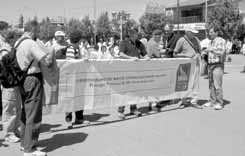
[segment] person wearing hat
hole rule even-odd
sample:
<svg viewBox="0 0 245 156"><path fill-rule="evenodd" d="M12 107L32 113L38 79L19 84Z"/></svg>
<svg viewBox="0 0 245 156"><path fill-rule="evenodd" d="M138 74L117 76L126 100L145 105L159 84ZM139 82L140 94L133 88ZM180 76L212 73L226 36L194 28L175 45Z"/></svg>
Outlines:
<svg viewBox="0 0 245 156"><path fill-rule="evenodd" d="M197 104L198 98L199 84L200 70L201 52L201 48L199 39L194 35L198 33L198 29L197 31L194 26L190 25L189 25L185 27L185 35L178 40L175 47L174 52L176 54L175 57L180 57L189 58L195 61L195 66L194 70L193 77L190 79L191 83L192 94L190 99L188 100L187 98L183 98L181 102L180 108L183 108L187 106L191 106L198 109L202 109L202 107L201 106Z"/></svg>
<svg viewBox="0 0 245 156"><path fill-rule="evenodd" d="M55 53L56 53L62 49L66 48L68 44L65 40L65 38L66 34L62 31L56 31L54 35L54 39L46 43L47 48L48 47L52 47L54 49Z"/></svg>
<svg viewBox="0 0 245 156"><path fill-rule="evenodd" d="M138 30L136 29L131 29L128 34L128 35L127 39L124 40L120 43L119 48L119 54L120 58L128 59L137 60L140 58L144 58L142 57L147 56L146 54L147 54L145 47L142 42L141 43L138 39ZM138 117L142 115L142 113L138 111L137 106L135 103L134 105L130 105L130 113L131 115L135 115ZM118 108L119 118L124 119L125 119L124 111L125 107L126 106L121 106Z"/></svg>

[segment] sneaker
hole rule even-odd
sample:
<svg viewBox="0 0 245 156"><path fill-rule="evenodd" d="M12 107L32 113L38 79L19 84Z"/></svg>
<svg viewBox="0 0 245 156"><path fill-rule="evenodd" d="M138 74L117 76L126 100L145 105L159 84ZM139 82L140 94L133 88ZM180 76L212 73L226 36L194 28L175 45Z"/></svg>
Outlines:
<svg viewBox="0 0 245 156"><path fill-rule="evenodd" d="M133 111L132 112L131 110L130 115L134 115L138 117L142 116L142 113L140 111L136 110Z"/></svg>
<svg viewBox="0 0 245 156"><path fill-rule="evenodd" d="M75 120L75 124L90 124L90 121L86 120Z"/></svg>
<svg viewBox="0 0 245 156"><path fill-rule="evenodd" d="M212 107L212 103L210 102L206 102L208 103L203 104L203 107Z"/></svg>
<svg viewBox="0 0 245 156"><path fill-rule="evenodd" d="M221 110L225 107L221 104L216 104L215 106L214 104L214 109L217 110Z"/></svg>
<svg viewBox="0 0 245 156"><path fill-rule="evenodd" d="M124 120L126 117L124 113L120 112L117 113L119 113L118 116L120 119Z"/></svg>
<svg viewBox="0 0 245 156"><path fill-rule="evenodd" d="M185 109L183 108L189 107L189 105L184 103L181 103L178 108L181 109Z"/></svg>
<svg viewBox="0 0 245 156"><path fill-rule="evenodd" d="M72 129L73 127L72 122L66 122L66 125L67 129Z"/></svg>
<svg viewBox="0 0 245 156"><path fill-rule="evenodd" d="M19 139L16 135L12 134L11 135L7 135L5 138L5 141L12 143L16 143L20 141L20 137Z"/></svg>
<svg viewBox="0 0 245 156"><path fill-rule="evenodd" d="M28 153L24 152L24 156L47 156L47 153L37 150L34 151L30 153Z"/></svg>
<svg viewBox="0 0 245 156"><path fill-rule="evenodd" d="M203 107L197 104L191 104L190 106L197 109L203 109Z"/></svg>
<svg viewBox="0 0 245 156"><path fill-rule="evenodd" d="M161 112L161 106L160 108L157 104L157 106L153 107L152 108L153 111L157 112Z"/></svg>

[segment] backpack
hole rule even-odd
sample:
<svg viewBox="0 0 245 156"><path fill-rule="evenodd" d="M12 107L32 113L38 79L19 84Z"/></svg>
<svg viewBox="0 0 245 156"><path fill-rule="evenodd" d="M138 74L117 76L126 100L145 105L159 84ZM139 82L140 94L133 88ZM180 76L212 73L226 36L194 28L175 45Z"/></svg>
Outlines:
<svg viewBox="0 0 245 156"><path fill-rule="evenodd" d="M24 80L26 76L29 69L33 62L33 59L27 68L26 71L23 71L20 67L17 61L16 54L16 50L21 43L25 40L29 39L31 39L26 37L20 40L15 47L12 47L11 51L2 57L2 60L0 60L0 81L1 85L5 88L12 88L20 85ZM6 51L8 50L4 49L0 51Z"/></svg>

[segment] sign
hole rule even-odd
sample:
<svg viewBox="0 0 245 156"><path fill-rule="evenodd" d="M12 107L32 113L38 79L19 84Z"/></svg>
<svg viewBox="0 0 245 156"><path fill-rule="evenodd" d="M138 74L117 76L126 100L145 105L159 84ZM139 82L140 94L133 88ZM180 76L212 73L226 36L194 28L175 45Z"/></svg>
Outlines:
<svg viewBox="0 0 245 156"><path fill-rule="evenodd" d="M186 97L192 93L189 86L190 84L189 80L193 73L193 63L190 59L178 58L174 59L166 59L144 60L133 61L129 60L94 61L70 60L66 60L58 61L59 71L59 92L58 105L50 106L51 112L72 112L76 110L87 109L96 109L123 106L122 105L138 104L155 101Z"/></svg>

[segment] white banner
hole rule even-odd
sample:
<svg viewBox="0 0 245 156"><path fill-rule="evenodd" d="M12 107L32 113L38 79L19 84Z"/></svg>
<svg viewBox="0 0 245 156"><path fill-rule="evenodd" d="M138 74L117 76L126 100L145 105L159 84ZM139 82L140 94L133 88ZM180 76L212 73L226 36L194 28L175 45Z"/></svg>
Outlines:
<svg viewBox="0 0 245 156"><path fill-rule="evenodd" d="M58 61L59 71L58 103L57 105L49 106L49 111L56 112L70 112L83 109L95 109L113 107L132 104L139 104L147 102L186 97L191 94L190 83L190 78L193 74L193 62L189 59L183 59L180 58L176 59L166 59L144 60L133 61L129 60L94 61L70 60L66 60Z"/></svg>

